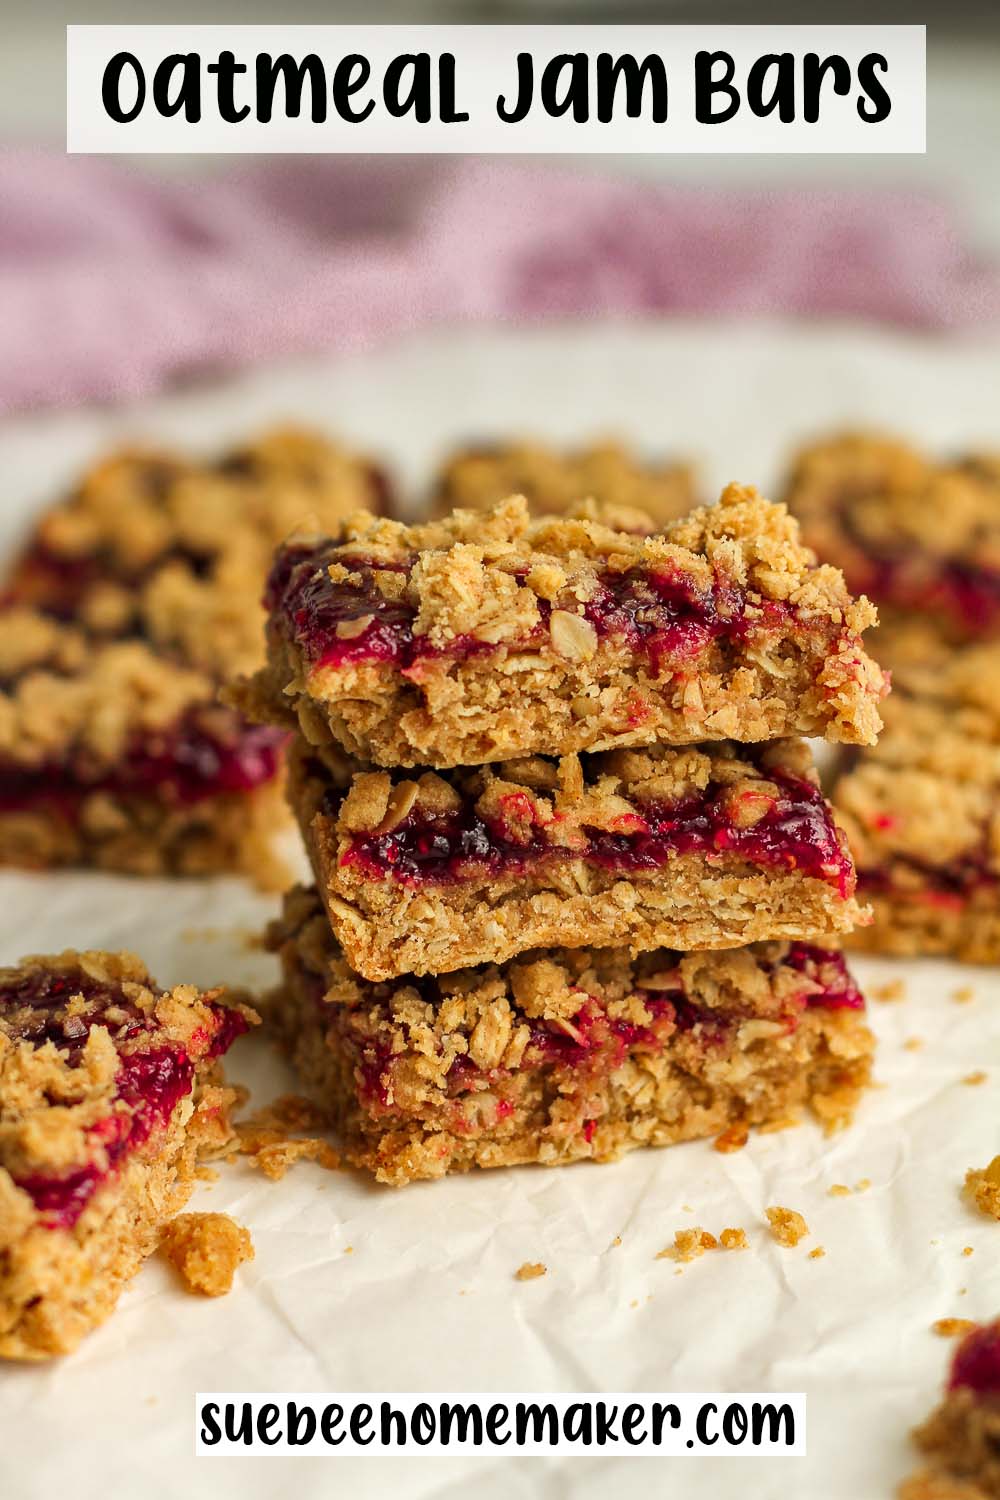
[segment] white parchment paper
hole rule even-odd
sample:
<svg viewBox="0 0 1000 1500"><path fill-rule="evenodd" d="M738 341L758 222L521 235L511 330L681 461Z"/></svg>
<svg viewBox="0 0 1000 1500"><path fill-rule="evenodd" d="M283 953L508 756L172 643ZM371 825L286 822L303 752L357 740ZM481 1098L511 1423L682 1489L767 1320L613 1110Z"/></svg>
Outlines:
<svg viewBox="0 0 1000 1500"><path fill-rule="evenodd" d="M71 1358L43 1368L0 1371L0 1493L4 1500L277 1496L542 1497L670 1496L685 1500L801 1496L814 1500L878 1500L913 1464L906 1431L936 1400L950 1346L929 1330L937 1317L988 1317L1000 1312L1000 1226L969 1211L958 1195L965 1169L1000 1152L1000 975L947 964L856 960L854 969L869 988L902 977L906 998L870 1007L879 1043L877 1081L850 1131L826 1139L814 1126L754 1138L743 1151L724 1157L702 1143L631 1157L613 1166L486 1173L395 1191L306 1164L274 1185L241 1164L198 1192L192 1206L229 1211L251 1228L257 1252L229 1297L212 1303L185 1295L157 1260L146 1265L111 1320ZM6 541L50 491L104 443L132 433L211 446L269 420L298 415L380 447L412 481L446 443L518 427L563 438L608 429L695 454L712 484L737 476L771 484L788 440L834 422L890 423L936 446L995 439L1000 349L827 329L654 327L426 337L335 365L309 362L125 412L84 412L27 420L0 430ZM360 1391L805 1390L809 1404L809 1456L794 1460L450 1459L196 1460L194 1392L210 1390ZM246 941L277 908L239 882L176 883L0 872L0 961L68 946L134 947L162 981L269 983L273 962ZM745 1227L750 1251L708 1255L682 1269L656 1256L679 1227ZM238 1043L231 1066L260 1104L295 1081L258 1037ZM770 1241L762 1211L772 1203L800 1210L812 1235L792 1251ZM546 1263L545 1278L518 1284L512 1274L526 1260ZM830 1185L865 1180L868 1190L831 1198Z"/></svg>

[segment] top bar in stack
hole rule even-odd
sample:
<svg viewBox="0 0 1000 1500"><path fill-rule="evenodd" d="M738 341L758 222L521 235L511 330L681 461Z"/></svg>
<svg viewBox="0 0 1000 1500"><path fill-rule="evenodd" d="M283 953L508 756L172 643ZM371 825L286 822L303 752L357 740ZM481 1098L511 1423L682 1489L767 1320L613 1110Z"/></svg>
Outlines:
<svg viewBox="0 0 1000 1500"><path fill-rule="evenodd" d="M618 443L607 441L563 451L532 441L468 445L452 454L438 475L432 494L432 511L439 516L458 508L484 511L512 494L523 494L535 515L578 513L577 508L589 509L620 531L652 532L687 513L697 502L694 473L688 464L675 460L643 460Z"/></svg>
<svg viewBox="0 0 1000 1500"><path fill-rule="evenodd" d="M886 619L901 615L930 619L945 638L957 642L1000 638L1000 454L970 454L945 462L934 462L897 439L873 434L847 433L827 438L803 449L794 461L784 497L801 522L805 539L821 558L843 569L849 588L871 595Z"/></svg>
<svg viewBox="0 0 1000 1500"><path fill-rule="evenodd" d="M337 742L352 754L379 765L448 767L481 764L521 756L715 740L759 741L800 734L865 744L876 737L885 678L863 648L860 633L877 618L869 602L850 598L838 569L817 565L784 507L770 504L751 488L731 485L715 507L698 509L657 536L630 535L586 519L531 520L524 498L514 497L485 513L463 511L417 527L367 516L346 524L333 539L279 548L267 589L269 664L235 695L251 716L299 726L310 743Z"/></svg>

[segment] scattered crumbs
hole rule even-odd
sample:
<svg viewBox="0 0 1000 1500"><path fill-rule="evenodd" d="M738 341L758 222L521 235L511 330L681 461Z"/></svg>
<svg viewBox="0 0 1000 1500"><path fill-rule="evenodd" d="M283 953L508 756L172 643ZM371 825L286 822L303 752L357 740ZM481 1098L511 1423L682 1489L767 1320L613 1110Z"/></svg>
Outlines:
<svg viewBox="0 0 1000 1500"><path fill-rule="evenodd" d="M832 1197L839 1197L848 1196L852 1193L850 1187L845 1184L835 1183L828 1190L828 1195Z"/></svg>
<svg viewBox="0 0 1000 1500"><path fill-rule="evenodd" d="M1000 1156L995 1156L984 1169L969 1169L966 1173L963 1194L985 1216L1000 1219Z"/></svg>
<svg viewBox="0 0 1000 1500"><path fill-rule="evenodd" d="M194 1175L196 1179L200 1182L208 1184L217 1182L220 1176L219 1172L212 1168L205 1165L201 1165L195 1168Z"/></svg>
<svg viewBox="0 0 1000 1500"><path fill-rule="evenodd" d="M962 1254L965 1258L970 1256L974 1253L973 1246L965 1246L962 1251Z"/></svg>
<svg viewBox="0 0 1000 1500"><path fill-rule="evenodd" d="M542 1263L536 1263L524 1262L515 1273L515 1279L521 1281L528 1281L540 1278L547 1274L547 1267Z"/></svg>
<svg viewBox="0 0 1000 1500"><path fill-rule="evenodd" d="M961 1004L965 1004L971 1002L975 997L974 989L970 986L966 985L960 987L953 991L951 997L954 1003Z"/></svg>
<svg viewBox="0 0 1000 1500"><path fill-rule="evenodd" d="M746 1145L749 1138L749 1127L745 1121L736 1121L722 1132L714 1141L714 1149L718 1152L726 1154L740 1150Z"/></svg>
<svg viewBox="0 0 1000 1500"><path fill-rule="evenodd" d="M933 1238L930 1242L931 1247L935 1247L940 1244L940 1240L937 1238Z"/></svg>
<svg viewBox="0 0 1000 1500"><path fill-rule="evenodd" d="M808 1252L807 1258L812 1259L816 1259L824 1257L826 1253L824 1247L818 1246Z"/></svg>
<svg viewBox="0 0 1000 1500"><path fill-rule="evenodd" d="M324 1139L298 1134L302 1131L324 1129L329 1124L324 1113L308 1100L297 1095L284 1095L254 1115L236 1125L237 1151L248 1159L249 1164L260 1169L272 1181L280 1180L296 1161L310 1160L329 1170L337 1170L341 1164L340 1154Z"/></svg>
<svg viewBox="0 0 1000 1500"><path fill-rule="evenodd" d="M719 1239L721 1248L725 1250L744 1250L749 1248L749 1244L745 1230L739 1227L722 1229Z"/></svg>
<svg viewBox="0 0 1000 1500"><path fill-rule="evenodd" d="M622 1238L620 1235L616 1235L611 1243L612 1248L620 1247L622 1244Z"/></svg>
<svg viewBox="0 0 1000 1500"><path fill-rule="evenodd" d="M964 1076L961 1080L963 1084L974 1086L980 1085L986 1081L988 1077L987 1071L982 1070L976 1070Z"/></svg>
<svg viewBox="0 0 1000 1500"><path fill-rule="evenodd" d="M963 1296L967 1295L967 1288L964 1287L959 1289L958 1295Z"/></svg>
<svg viewBox="0 0 1000 1500"><path fill-rule="evenodd" d="M804 1217L796 1211L779 1206L765 1208L772 1236L778 1244L790 1248L795 1246L810 1232Z"/></svg>
<svg viewBox="0 0 1000 1500"><path fill-rule="evenodd" d="M184 1213L165 1225L159 1247L178 1272L187 1290L211 1297L223 1295L231 1289L235 1272L239 1265L255 1258L250 1232L224 1213Z"/></svg>
<svg viewBox="0 0 1000 1500"><path fill-rule="evenodd" d="M924 1044L923 1038L914 1036L906 1040L904 1044L904 1050L911 1052L919 1051L923 1048Z"/></svg>
<svg viewBox="0 0 1000 1500"><path fill-rule="evenodd" d="M899 1001L905 998L906 990L904 980L897 978L882 985L871 987L868 992L876 1001L887 1003Z"/></svg>
<svg viewBox="0 0 1000 1500"><path fill-rule="evenodd" d="M953 1317L938 1319L931 1326L932 1332L940 1336L949 1338L961 1336L973 1329L976 1325L973 1320Z"/></svg>
<svg viewBox="0 0 1000 1500"><path fill-rule="evenodd" d="M686 1204L681 1204L682 1211L689 1212L694 1212L693 1206Z"/></svg>
<svg viewBox="0 0 1000 1500"><path fill-rule="evenodd" d="M855 1185L853 1190L857 1193L862 1193L868 1191L871 1187L871 1180L867 1178L861 1178Z"/></svg>
<svg viewBox="0 0 1000 1500"><path fill-rule="evenodd" d="M353 1245L349 1245L344 1248L343 1254L347 1255L352 1254L354 1249Z"/></svg>
<svg viewBox="0 0 1000 1500"><path fill-rule="evenodd" d="M702 1255L705 1251L719 1248L719 1241L709 1232L699 1227L691 1229L679 1229L675 1231L674 1244L658 1252L656 1259L671 1259L687 1263Z"/></svg>
<svg viewBox="0 0 1000 1500"><path fill-rule="evenodd" d="M637 1299L633 1299L629 1304L631 1309L635 1309L639 1307L639 1303Z"/></svg>

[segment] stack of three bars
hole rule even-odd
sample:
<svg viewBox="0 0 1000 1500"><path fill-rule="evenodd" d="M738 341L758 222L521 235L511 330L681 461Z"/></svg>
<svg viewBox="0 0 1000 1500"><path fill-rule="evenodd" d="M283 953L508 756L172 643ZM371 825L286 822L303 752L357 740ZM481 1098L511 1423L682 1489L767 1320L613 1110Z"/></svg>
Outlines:
<svg viewBox="0 0 1000 1500"><path fill-rule="evenodd" d="M845 1119L869 1073L872 1044L861 997L836 950L822 940L862 920L846 845L822 796L803 733L859 744L874 739L884 680L860 642L873 610L849 598L838 570L816 566L785 510L733 485L718 502L649 537L613 531L595 519L530 519L522 499L412 527L364 516L328 541L280 549L269 582L268 666L235 689L244 712L295 728L289 787L318 886L291 892L272 936L285 973L271 1016L305 1078L333 1110L352 1160L393 1184L470 1167L595 1158L787 1118L806 1102L829 1125Z"/></svg>

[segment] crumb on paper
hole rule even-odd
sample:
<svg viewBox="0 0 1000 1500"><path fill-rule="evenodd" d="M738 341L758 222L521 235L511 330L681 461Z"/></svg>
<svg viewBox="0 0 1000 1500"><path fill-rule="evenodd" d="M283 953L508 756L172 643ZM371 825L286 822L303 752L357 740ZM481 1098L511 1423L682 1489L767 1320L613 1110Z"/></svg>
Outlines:
<svg viewBox="0 0 1000 1500"><path fill-rule="evenodd" d="M1000 1219L1000 1156L995 1156L984 1169L970 1169L966 1172L963 1193L984 1216Z"/></svg>
<svg viewBox="0 0 1000 1500"><path fill-rule="evenodd" d="M749 1138L749 1127L745 1121L736 1121L725 1129L714 1141L714 1149L718 1152L726 1154L740 1150L746 1145Z"/></svg>
<svg viewBox="0 0 1000 1500"><path fill-rule="evenodd" d="M817 1259L825 1257L825 1248L821 1246L817 1246L808 1252L807 1258L812 1259Z"/></svg>
<svg viewBox="0 0 1000 1500"><path fill-rule="evenodd" d="M961 1083L972 1086L977 1086L987 1081L988 1075L986 1071L980 1069L969 1073L962 1078Z"/></svg>
<svg viewBox="0 0 1000 1500"><path fill-rule="evenodd" d="M714 1235L700 1227L688 1229L676 1229L674 1237L674 1244L659 1251L655 1259L671 1259L687 1263L702 1255L705 1251L718 1248L719 1242Z"/></svg>
<svg viewBox="0 0 1000 1500"><path fill-rule="evenodd" d="M862 1178L854 1185L854 1193L863 1193L867 1191L871 1188L871 1179L867 1178Z"/></svg>
<svg viewBox="0 0 1000 1500"><path fill-rule="evenodd" d="M184 1213L165 1225L160 1244L163 1253L178 1272L187 1290L210 1297L224 1295L231 1289L235 1272L239 1265L255 1258L250 1232L226 1214L214 1213Z"/></svg>
<svg viewBox="0 0 1000 1500"><path fill-rule="evenodd" d="M962 1336L977 1326L972 1320L954 1317L947 1317L936 1320L931 1326L932 1332L942 1337L951 1338Z"/></svg>
<svg viewBox="0 0 1000 1500"><path fill-rule="evenodd" d="M622 1244L622 1239L621 1235L616 1235L613 1239L611 1243L611 1247L614 1248L620 1247Z"/></svg>
<svg viewBox="0 0 1000 1500"><path fill-rule="evenodd" d="M517 1281L528 1281L540 1278L547 1274L547 1267L542 1263L524 1262L513 1275Z"/></svg>
<svg viewBox="0 0 1000 1500"><path fill-rule="evenodd" d="M343 1254L348 1255L354 1253L354 1249L353 1245L349 1245L344 1248Z"/></svg>
<svg viewBox="0 0 1000 1500"><path fill-rule="evenodd" d="M973 986L965 985L955 989L952 993L951 997L954 1003L961 1004L965 1004L971 1002L975 997Z"/></svg>
<svg viewBox="0 0 1000 1500"><path fill-rule="evenodd" d="M725 1250L744 1250L749 1248L749 1242L745 1230L739 1227L723 1228L719 1237L720 1247Z"/></svg>
<svg viewBox="0 0 1000 1500"><path fill-rule="evenodd" d="M905 982L900 977L881 985L872 987L867 991L876 1001L887 1003L897 1002L905 998L906 994Z"/></svg>
<svg viewBox="0 0 1000 1500"><path fill-rule="evenodd" d="M639 1303L637 1299L633 1299L629 1304L631 1309L635 1309L639 1307Z"/></svg>
<svg viewBox="0 0 1000 1500"><path fill-rule="evenodd" d="M974 1252L973 1246L965 1246L962 1251L962 1255L965 1257L971 1256Z"/></svg>
<svg viewBox="0 0 1000 1500"><path fill-rule="evenodd" d="M208 1184L214 1183L218 1181L220 1176L219 1172L209 1166L203 1165L198 1165L194 1171L194 1175L197 1181Z"/></svg>
<svg viewBox="0 0 1000 1500"><path fill-rule="evenodd" d="M921 1050L925 1044L923 1038L916 1036L907 1039L904 1043L904 1050L911 1052L915 1052Z"/></svg>
<svg viewBox="0 0 1000 1500"><path fill-rule="evenodd" d="M326 1128L327 1122L325 1114L308 1100L296 1095L284 1095L236 1126L237 1153L246 1157L250 1165L260 1169L272 1181L280 1180L296 1161L312 1161L329 1170L337 1170L341 1164L340 1154L324 1139L313 1136L303 1136L300 1132Z"/></svg>
<svg viewBox="0 0 1000 1500"><path fill-rule="evenodd" d="M694 1212L693 1206L685 1203L681 1205L682 1211L687 1212Z"/></svg>
<svg viewBox="0 0 1000 1500"><path fill-rule="evenodd" d="M828 1191L828 1195L832 1197L842 1197L851 1195L851 1188L845 1184L837 1183L831 1185Z"/></svg>
<svg viewBox="0 0 1000 1500"><path fill-rule="evenodd" d="M803 1216L795 1210L779 1206L775 1206L764 1209L769 1223L771 1235L778 1244L788 1248L794 1247L811 1232Z"/></svg>

